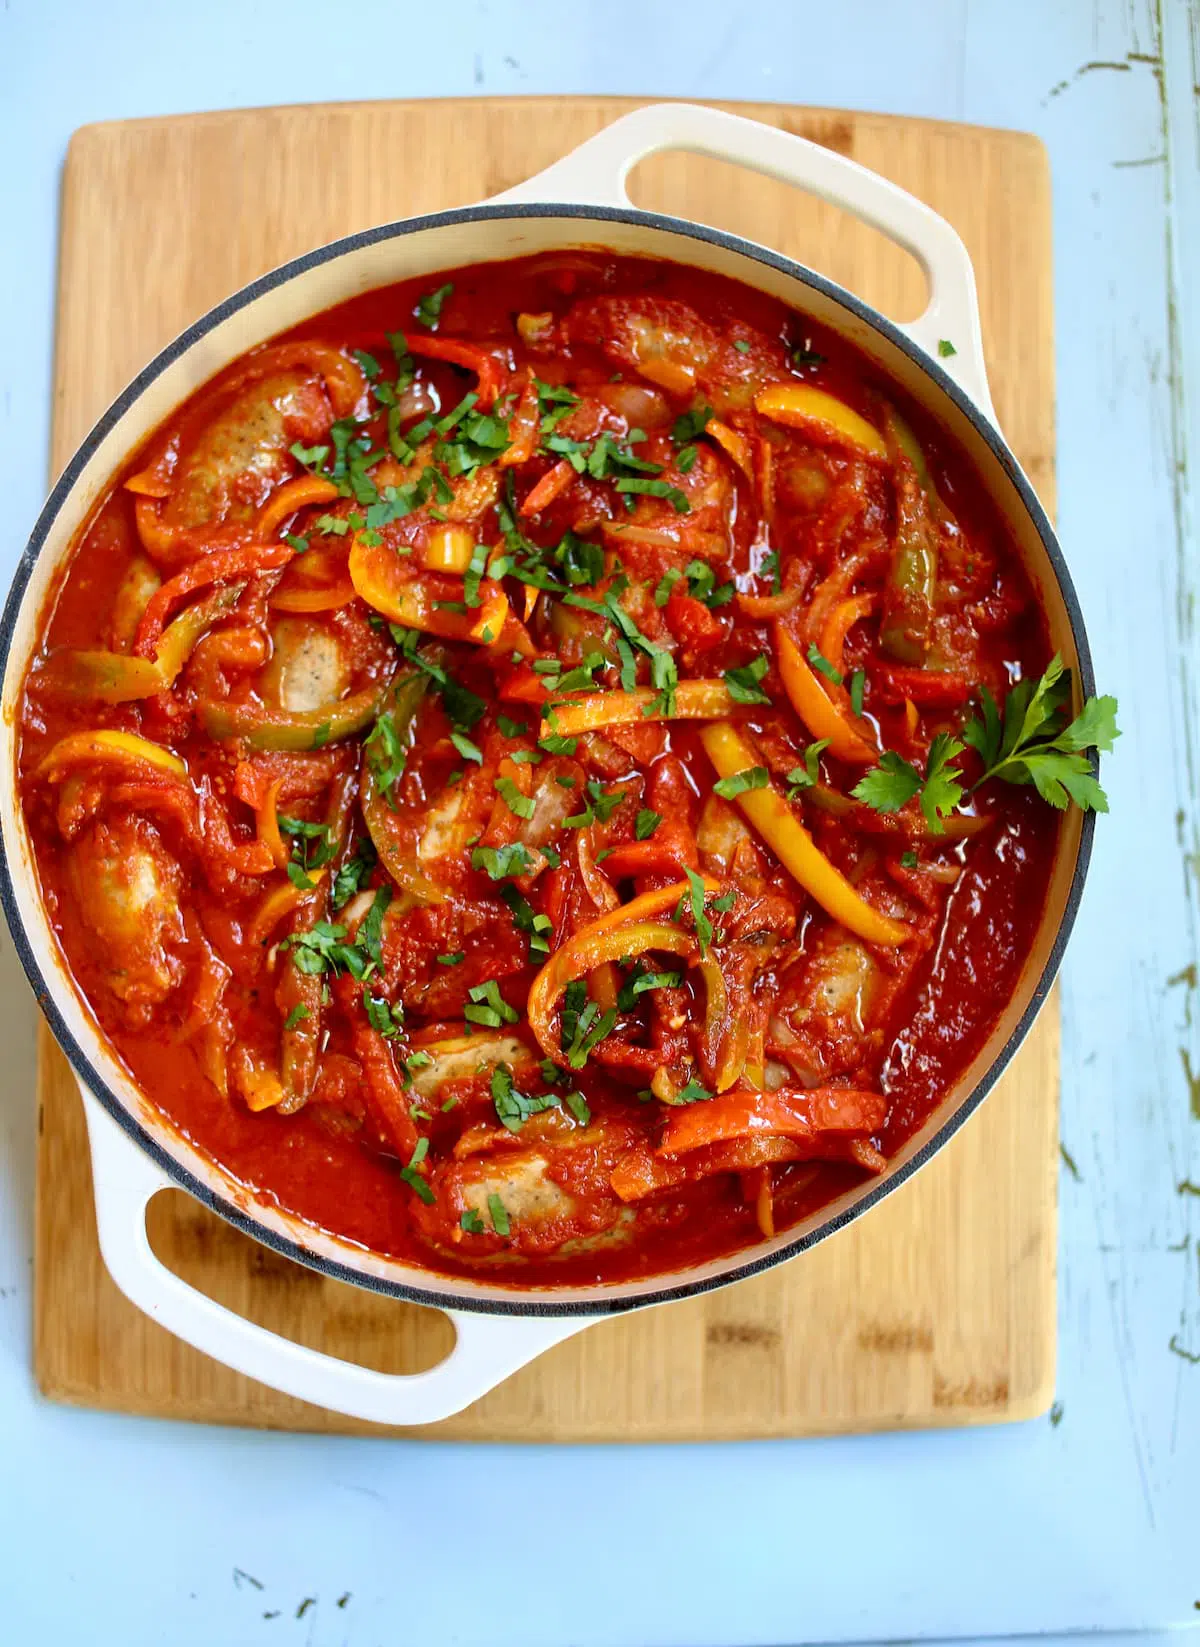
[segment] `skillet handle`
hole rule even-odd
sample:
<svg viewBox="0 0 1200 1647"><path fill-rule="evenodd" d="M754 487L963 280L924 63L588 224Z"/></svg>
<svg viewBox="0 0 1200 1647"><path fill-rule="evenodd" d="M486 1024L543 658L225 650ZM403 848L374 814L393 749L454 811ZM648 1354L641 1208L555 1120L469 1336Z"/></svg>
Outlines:
<svg viewBox="0 0 1200 1647"><path fill-rule="evenodd" d="M225 1365L286 1394L347 1416L387 1425L426 1425L461 1411L543 1351L589 1326L592 1318L501 1316L447 1310L457 1339L448 1357L431 1370L411 1375L383 1374L294 1343L237 1315L189 1285L159 1261L148 1242L144 1212L151 1198L173 1182L129 1139L98 1100L80 1083L90 1139L96 1213L101 1251L110 1276L126 1297L149 1317L177 1337Z"/></svg>
<svg viewBox="0 0 1200 1647"><path fill-rule="evenodd" d="M753 120L706 106L664 103L643 107L623 116L545 170L494 199L500 203L565 202L629 208L626 179L640 160L664 150L683 150L737 163L808 191L878 229L910 253L922 267L931 289L928 307L916 321L899 327L995 421L986 375L974 271L966 249L954 228L924 203L872 171L816 143ZM938 346L945 339L956 352L942 358Z"/></svg>

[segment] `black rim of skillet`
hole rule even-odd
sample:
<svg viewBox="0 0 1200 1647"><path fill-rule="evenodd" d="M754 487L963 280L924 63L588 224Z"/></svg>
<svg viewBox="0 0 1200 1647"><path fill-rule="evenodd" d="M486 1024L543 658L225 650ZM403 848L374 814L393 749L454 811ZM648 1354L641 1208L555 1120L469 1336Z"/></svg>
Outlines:
<svg viewBox="0 0 1200 1647"><path fill-rule="evenodd" d="M748 1257L715 1276L672 1283L669 1275L654 1277L622 1297L605 1293L575 1301L559 1301L547 1292L484 1299L440 1290L452 1278L430 1270L430 1286L392 1281L325 1257L269 1229L206 1186L169 1154L146 1130L100 1077L69 1029L33 951L17 907L6 844L0 841L0 900L22 965L41 1009L74 1071L131 1139L179 1186L242 1232L291 1260L342 1281L396 1298L443 1309L488 1315L545 1318L615 1315L647 1305L696 1296L762 1272L810 1248L864 1214L925 1164L975 1111L1006 1068L1050 992L1077 914L1091 853L1095 817L1084 813L1077 857L1055 939L1029 1001L1013 1031L977 1084L920 1150L845 1209L770 1253ZM628 208L564 204L485 204L402 220L348 236L294 259L244 287L189 326L141 371L98 420L52 488L16 570L0 623L0 672L6 669L25 590L51 527L86 463L106 436L150 384L197 342L234 313L295 277L336 258L383 241L447 226L526 218L557 218L597 224L622 222L717 246L777 271L833 300L910 358L970 423L994 454L1038 532L1063 599L1079 661L1080 685L1085 698L1095 694L1093 667L1079 603L1067 565L1048 518L1002 437L946 372L885 317L836 283L777 253L724 231L665 215Z"/></svg>

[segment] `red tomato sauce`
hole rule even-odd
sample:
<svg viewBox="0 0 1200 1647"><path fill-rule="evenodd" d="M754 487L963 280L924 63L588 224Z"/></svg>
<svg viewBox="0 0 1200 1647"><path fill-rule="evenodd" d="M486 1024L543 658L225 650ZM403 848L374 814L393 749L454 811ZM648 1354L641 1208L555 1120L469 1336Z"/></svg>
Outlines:
<svg viewBox="0 0 1200 1647"><path fill-rule="evenodd" d="M26 685L19 778L46 905L76 984L136 1081L178 1130L260 1196L352 1241L442 1271L539 1286L644 1278L750 1245L882 1170L984 1044L1013 992L1042 914L1059 820L1033 791L990 780L960 736L987 691L996 699L1049 663L1046 625L1005 529L955 445L857 353L775 301L726 279L663 263L585 251L473 268L364 294L242 358L175 412L114 479L75 546ZM938 810L931 771L940 760L962 792Z"/></svg>

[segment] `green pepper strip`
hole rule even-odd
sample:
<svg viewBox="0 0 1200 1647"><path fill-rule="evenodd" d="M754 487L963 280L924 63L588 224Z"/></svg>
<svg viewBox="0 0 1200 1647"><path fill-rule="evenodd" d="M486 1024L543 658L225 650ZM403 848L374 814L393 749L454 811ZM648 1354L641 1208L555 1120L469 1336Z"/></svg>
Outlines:
<svg viewBox="0 0 1200 1647"><path fill-rule="evenodd" d="M903 664L920 667L927 663L938 569L937 538L933 509L936 492L921 449L907 426L890 407L885 418L885 432L892 460L897 467L897 526L891 561L883 591L883 613L879 635L880 647ZM911 453L914 448L921 462L914 462Z"/></svg>
<svg viewBox="0 0 1200 1647"><path fill-rule="evenodd" d="M153 660L102 650L63 650L51 654L37 672L34 686L64 696L114 704L143 699L171 687L196 646L215 622L235 606L245 587L243 583L222 588L183 611L163 632Z"/></svg>
<svg viewBox="0 0 1200 1647"><path fill-rule="evenodd" d="M310 751L361 732L374 720L385 698L387 686L373 685L351 696L313 711L296 712L276 711L253 703L239 704L211 701L200 704L201 719L209 736L219 741L242 738L254 749L278 751Z"/></svg>
<svg viewBox="0 0 1200 1647"><path fill-rule="evenodd" d="M397 840L394 828L394 812L381 788L368 751L363 756L360 777L360 806L363 818L382 865L397 885L424 904L445 902L446 893L431 881L417 863L415 853ZM396 680L379 712L390 716L399 739L408 739L430 678L424 673L413 673Z"/></svg>

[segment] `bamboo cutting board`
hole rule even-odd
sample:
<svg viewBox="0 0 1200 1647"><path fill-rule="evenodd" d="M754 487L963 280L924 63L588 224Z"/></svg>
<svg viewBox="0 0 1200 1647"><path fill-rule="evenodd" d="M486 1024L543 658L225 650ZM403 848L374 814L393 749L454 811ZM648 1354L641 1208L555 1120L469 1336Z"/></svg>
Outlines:
<svg viewBox="0 0 1200 1647"><path fill-rule="evenodd" d="M1057 1003L1052 1000L1018 1060L982 1110L926 1170L855 1225L798 1261L705 1298L602 1323L553 1350L458 1417L409 1435L514 1441L731 1439L978 1422L1033 1416L1050 1402L1054 1370L1058 1045ZM239 285L311 246L377 222L477 200L529 176L635 104L625 100L572 98L393 103L264 110L91 126L73 136L64 176L53 442L55 473L108 400L178 330ZM994 400L1002 427L1047 504L1053 501L1053 375L1048 166L1032 136L914 120L744 104L739 110L848 154L919 195L958 227L976 264ZM35 1363L41 1390L54 1400L165 1417L334 1432L372 1429L279 1395L188 1349L131 1307L110 1282L98 1254L82 1108L66 1064L43 1025L40 1046ZM436 1363L452 1341L446 1317L328 1281L248 1241L182 1194L167 1193L150 1208L155 1250L192 1283L278 1332L381 1370L412 1371ZM645 161L632 180L637 204L733 229L810 263L899 320L922 308L922 276L906 255L833 209L735 167L681 154Z"/></svg>

